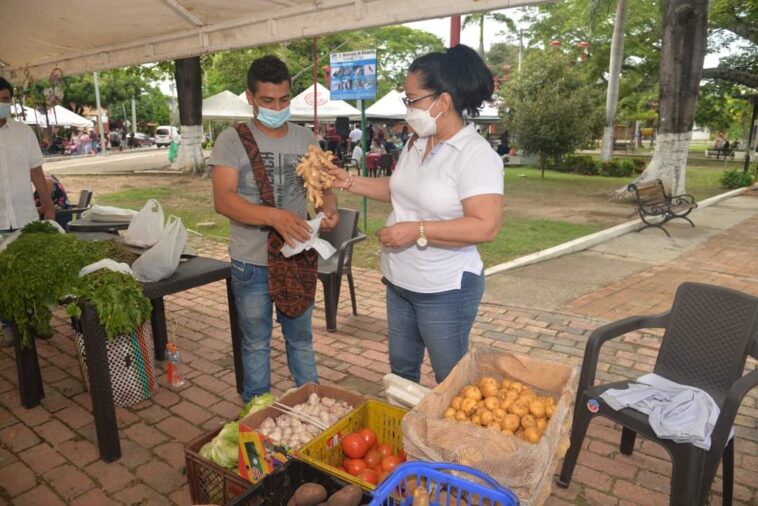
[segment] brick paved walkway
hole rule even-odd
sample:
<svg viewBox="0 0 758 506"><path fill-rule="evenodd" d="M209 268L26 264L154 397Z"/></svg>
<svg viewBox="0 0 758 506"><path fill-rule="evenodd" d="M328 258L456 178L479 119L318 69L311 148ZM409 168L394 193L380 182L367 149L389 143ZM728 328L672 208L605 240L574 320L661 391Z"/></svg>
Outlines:
<svg viewBox="0 0 758 506"><path fill-rule="evenodd" d="M84 504L190 504L184 471L183 443L237 415L241 403L235 390L224 283L216 283L167 298L167 315L175 320L177 339L184 358L188 386L176 393L165 387L164 375L156 398L127 409L117 408L123 455L117 463L105 464L98 460L88 392L84 389L69 325L61 312L56 313L54 338L37 342L46 394L43 405L30 410L20 407L12 349L0 348L0 504L37 505ZM677 283L688 278L720 283L756 293L758 271L751 257L758 248L758 218L753 218L706 242L676 265L655 267L569 304L562 312L482 304L471 340L505 350L579 364L588 332L601 324L626 314L655 311L668 307ZM619 428L599 419L592 424L570 489L555 489L547 504L668 505L670 460L662 449L639 438L634 456L618 454ZM351 316L345 284L338 320L339 332L327 334L321 302L314 314L315 346L322 380L373 395L380 395L380 378L387 372L386 315L379 272L357 271L356 278L360 316ZM735 504L758 504L758 397L755 392L744 401L737 420ZM653 333L633 333L604 346L600 366L600 380L634 377L650 370L660 341ZM272 351L272 380L278 394L291 386L280 333L277 328ZM195 246L202 252L223 258L223 248L203 243ZM714 504L719 504L721 483L718 477L713 488ZM429 365L425 365L423 383L432 386Z"/></svg>

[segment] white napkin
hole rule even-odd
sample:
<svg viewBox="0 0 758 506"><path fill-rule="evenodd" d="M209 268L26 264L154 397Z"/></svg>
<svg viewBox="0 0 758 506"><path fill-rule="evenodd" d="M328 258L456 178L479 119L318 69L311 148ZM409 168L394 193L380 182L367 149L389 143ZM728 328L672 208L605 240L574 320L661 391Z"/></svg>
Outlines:
<svg viewBox="0 0 758 506"><path fill-rule="evenodd" d="M309 239L304 242L297 242L295 246L291 247L285 243L281 250L283 256L288 257L295 255L306 249L315 249L323 259L327 259L333 255L337 250L327 241L318 237L318 233L322 219L325 217L324 213L318 213L315 219L307 221L312 231Z"/></svg>
<svg viewBox="0 0 758 506"><path fill-rule="evenodd" d="M82 268L79 273L79 277L83 277L87 275L102 269L106 269L111 271L124 273L133 276L132 270L127 263L120 263L110 259L103 259L99 261L88 265Z"/></svg>

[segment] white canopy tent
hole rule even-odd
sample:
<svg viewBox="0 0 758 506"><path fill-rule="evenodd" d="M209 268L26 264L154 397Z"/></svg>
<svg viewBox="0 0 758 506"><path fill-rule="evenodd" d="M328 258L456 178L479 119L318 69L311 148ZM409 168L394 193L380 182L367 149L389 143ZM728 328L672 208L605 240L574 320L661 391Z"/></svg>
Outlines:
<svg viewBox="0 0 758 506"><path fill-rule="evenodd" d="M291 116L291 121L312 121L314 117L314 104L316 104L315 110L319 121L333 121L338 117L348 117L353 120L360 119L360 111L343 100L330 100L330 91L317 82L317 90L314 98L314 87L310 86L305 90L291 100L290 104Z"/></svg>
<svg viewBox="0 0 758 506"><path fill-rule="evenodd" d="M355 30L448 16L538 4L545 0L417 0L410 9L406 0L223 0L104 0L96 3L86 0L68 0L65 4L66 12L76 13L63 22L59 9L52 8L49 0L5 0L0 3L0 19L6 21L0 33L0 74L16 84L47 78L56 67L68 75L179 58L231 49L244 48L350 30Z"/></svg>
<svg viewBox="0 0 758 506"><path fill-rule="evenodd" d="M57 104L53 109L48 109L47 114L47 120L44 112L41 112L33 108L16 104L12 109L18 120L30 125L38 125L44 128L48 127L48 120L50 126L85 128L94 128L94 122L83 117Z"/></svg>
<svg viewBox="0 0 758 506"><path fill-rule="evenodd" d="M253 117L253 111L249 104L227 90L202 100L202 115L204 120L245 120Z"/></svg>
<svg viewBox="0 0 758 506"><path fill-rule="evenodd" d="M381 119L404 120L406 113L406 107L402 101L402 98L405 97L405 93L396 90L392 90L366 109L366 117L370 119Z"/></svg>

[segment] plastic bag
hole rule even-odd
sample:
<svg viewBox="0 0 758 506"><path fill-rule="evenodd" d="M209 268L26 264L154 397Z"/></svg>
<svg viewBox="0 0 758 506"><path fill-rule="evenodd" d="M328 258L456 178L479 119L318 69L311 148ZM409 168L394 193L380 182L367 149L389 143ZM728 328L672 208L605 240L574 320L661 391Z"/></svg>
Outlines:
<svg viewBox="0 0 758 506"><path fill-rule="evenodd" d="M104 206L96 204L89 209L83 212L81 216L94 221L110 221L131 220L138 212L134 210L108 206Z"/></svg>
<svg viewBox="0 0 758 506"><path fill-rule="evenodd" d="M169 277L176 271L187 242L187 232L180 218L174 216L170 216L162 234L157 243L143 254L133 263L132 268L135 276L139 281L148 282L155 282Z"/></svg>
<svg viewBox="0 0 758 506"><path fill-rule="evenodd" d="M106 269L115 272L119 272L133 276L132 270L128 264L122 262L120 263L114 260L106 258L83 267L79 272L79 277L83 277L87 275L102 269Z"/></svg>
<svg viewBox="0 0 758 506"><path fill-rule="evenodd" d="M304 242L296 242L295 246L291 247L285 243L281 250L283 256L287 258L297 254L306 249L315 249L323 259L327 259L333 255L337 250L327 241L318 237L318 232L320 228L321 220L326 216L320 212L315 219L307 221L312 231L309 239Z"/></svg>
<svg viewBox="0 0 758 506"><path fill-rule="evenodd" d="M140 247L150 247L156 244L161 237L164 230L164 213L161 205L156 199L150 199L131 221L124 237L124 242L127 244Z"/></svg>
<svg viewBox="0 0 758 506"><path fill-rule="evenodd" d="M179 148L179 144L172 140L170 144L169 150L168 153L169 163L173 163L176 158Z"/></svg>

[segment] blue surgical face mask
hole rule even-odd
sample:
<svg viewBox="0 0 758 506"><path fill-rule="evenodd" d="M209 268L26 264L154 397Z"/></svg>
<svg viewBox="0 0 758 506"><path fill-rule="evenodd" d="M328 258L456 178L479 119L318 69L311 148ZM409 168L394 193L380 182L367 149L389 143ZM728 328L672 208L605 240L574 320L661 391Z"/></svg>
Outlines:
<svg viewBox="0 0 758 506"><path fill-rule="evenodd" d="M11 112L11 104L9 103L0 103L0 119L5 119L9 117Z"/></svg>
<svg viewBox="0 0 758 506"><path fill-rule="evenodd" d="M263 107L256 102L258 109L257 119L264 125L269 128L276 129L280 127L286 123L290 116L290 110L289 106L281 110L275 110Z"/></svg>

